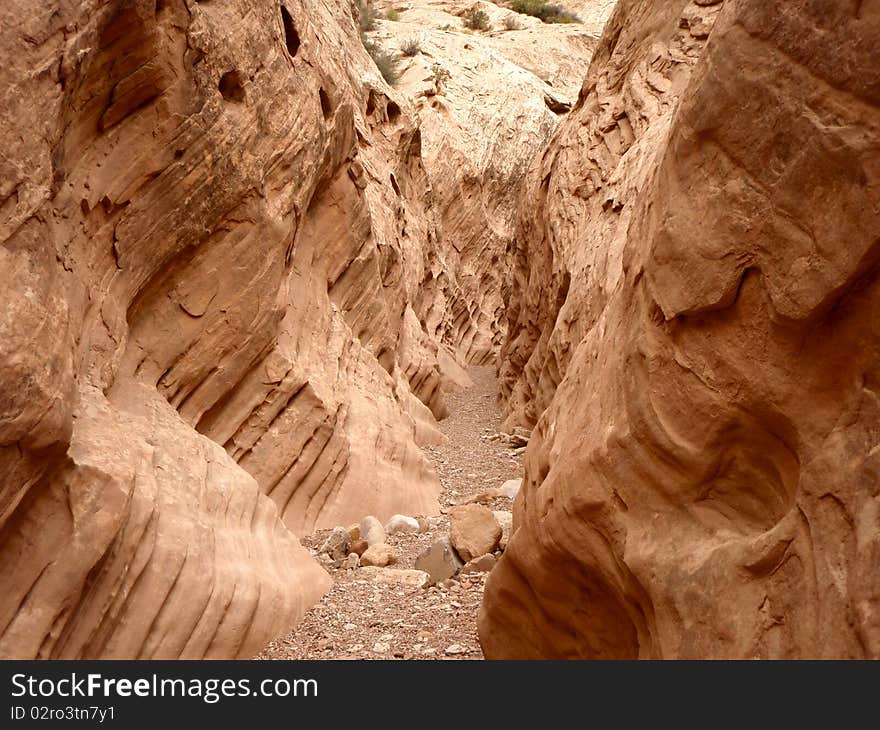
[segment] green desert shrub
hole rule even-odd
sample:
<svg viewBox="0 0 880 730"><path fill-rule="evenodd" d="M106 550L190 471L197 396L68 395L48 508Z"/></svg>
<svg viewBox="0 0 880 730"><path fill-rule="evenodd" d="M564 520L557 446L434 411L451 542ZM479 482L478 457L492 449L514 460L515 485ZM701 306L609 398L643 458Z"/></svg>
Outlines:
<svg viewBox="0 0 880 730"><path fill-rule="evenodd" d="M522 29L516 17L512 15L507 15L503 22L504 28L509 31L517 30Z"/></svg>
<svg viewBox="0 0 880 730"><path fill-rule="evenodd" d="M377 10L363 0L356 0L357 7L359 12L359 31L363 33L374 30L380 14Z"/></svg>
<svg viewBox="0 0 880 730"><path fill-rule="evenodd" d="M414 57L421 51L420 42L418 38L413 37L411 38L404 39L400 46L401 52L405 57Z"/></svg>
<svg viewBox="0 0 880 730"><path fill-rule="evenodd" d="M397 62L393 54L386 51L377 43L362 36L362 40L365 48L377 67L380 73L387 83L393 86L399 78L399 72L397 68Z"/></svg>
<svg viewBox="0 0 880 730"><path fill-rule="evenodd" d="M546 23L581 23L580 19L576 15L565 9L560 5L549 3L545 0L511 0L510 8L516 12L536 17Z"/></svg>
<svg viewBox="0 0 880 730"><path fill-rule="evenodd" d="M471 8L462 15L464 27L473 30L489 30L491 27L488 14L478 8Z"/></svg>
<svg viewBox="0 0 880 730"><path fill-rule="evenodd" d="M396 22L400 20L400 12L392 8L387 11L385 16L387 20L391 21Z"/></svg>

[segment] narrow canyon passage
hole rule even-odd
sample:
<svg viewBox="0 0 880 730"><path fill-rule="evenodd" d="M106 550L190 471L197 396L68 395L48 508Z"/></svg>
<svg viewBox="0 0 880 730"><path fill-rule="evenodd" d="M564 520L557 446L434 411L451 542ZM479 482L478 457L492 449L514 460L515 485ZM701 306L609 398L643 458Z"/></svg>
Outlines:
<svg viewBox="0 0 880 730"><path fill-rule="evenodd" d="M522 457L517 448L496 437L500 424L494 365L470 368L473 387L447 396L450 414L439 426L448 440L444 445L425 448L443 486L440 501L443 514L421 521L428 528L421 533L388 535L386 540L396 552L397 562L390 567L327 568L335 582L331 590L308 613L293 633L272 642L258 659L437 659L482 659L475 622L488 573L462 574L437 586L422 588L423 573L413 571L415 560L434 541L449 534L448 509L522 475ZM323 530L301 538L302 543L315 555L331 531ZM512 501L505 496L481 499L491 510L510 511Z"/></svg>

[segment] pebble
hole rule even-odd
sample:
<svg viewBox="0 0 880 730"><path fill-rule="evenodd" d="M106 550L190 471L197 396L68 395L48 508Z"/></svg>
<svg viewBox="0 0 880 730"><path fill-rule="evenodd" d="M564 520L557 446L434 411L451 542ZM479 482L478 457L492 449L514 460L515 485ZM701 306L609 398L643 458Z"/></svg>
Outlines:
<svg viewBox="0 0 880 730"><path fill-rule="evenodd" d="M448 655L458 655L467 653L469 651L467 649L459 644L452 644L445 649L445 653Z"/></svg>

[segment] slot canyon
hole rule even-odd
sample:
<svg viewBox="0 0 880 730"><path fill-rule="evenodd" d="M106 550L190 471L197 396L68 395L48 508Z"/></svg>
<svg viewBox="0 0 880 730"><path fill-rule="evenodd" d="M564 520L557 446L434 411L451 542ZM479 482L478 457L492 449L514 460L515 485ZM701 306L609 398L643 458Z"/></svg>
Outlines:
<svg viewBox="0 0 880 730"><path fill-rule="evenodd" d="M880 659L880 0L350 0L5 0L0 9L0 657L7 659Z"/></svg>

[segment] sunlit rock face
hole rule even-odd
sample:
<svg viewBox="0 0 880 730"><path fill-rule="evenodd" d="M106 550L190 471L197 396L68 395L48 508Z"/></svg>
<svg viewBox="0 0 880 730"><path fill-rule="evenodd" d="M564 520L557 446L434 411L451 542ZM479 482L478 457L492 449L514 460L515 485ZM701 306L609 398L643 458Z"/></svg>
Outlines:
<svg viewBox="0 0 880 730"><path fill-rule="evenodd" d="M718 658L880 657L880 282L880 46L880 8L871 3L741 0L721 3L623 0L608 23L577 105L531 172L517 232L516 269L508 300L508 334L501 368L509 423L535 424L508 549L489 579L479 628L487 657Z"/></svg>

